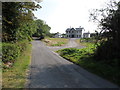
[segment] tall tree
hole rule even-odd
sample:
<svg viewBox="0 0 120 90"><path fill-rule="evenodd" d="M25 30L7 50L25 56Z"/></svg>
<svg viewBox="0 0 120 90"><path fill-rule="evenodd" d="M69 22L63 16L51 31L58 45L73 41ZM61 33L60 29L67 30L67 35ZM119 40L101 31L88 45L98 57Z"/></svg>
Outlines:
<svg viewBox="0 0 120 90"><path fill-rule="evenodd" d="M33 2L3 2L2 5L2 11L3 21L2 19L3 25L3 41L9 42L11 41L15 41L19 38L18 31L19 33L20 34L22 34L19 32L23 32L24 30L24 33L27 33L28 31L27 32L23 29L25 28L21 28L24 26L29 27L31 27L30 23L32 23L34 19L34 14L31 12L38 9L36 8L42 8L37 4L36 4Z"/></svg>
<svg viewBox="0 0 120 90"><path fill-rule="evenodd" d="M108 5L110 6L104 9L99 10L95 10L99 12L96 13L95 11L94 14L91 14L93 18L94 21L99 21L99 26L101 29L101 31L99 35L100 37L99 39L101 40L101 44L100 45L97 49L95 55L95 56L97 59L98 60L106 60L108 62L118 62L120 66L120 60L119 61L118 59L120 59L120 47L119 48L120 44L120 1L118 2L113 2ZM101 20L98 20L97 18L98 16L96 15L99 15L103 17ZM117 60L116 61L112 59L117 59Z"/></svg>
<svg viewBox="0 0 120 90"><path fill-rule="evenodd" d="M43 38L46 36L49 36L50 35L50 31L51 27L46 24L43 20L38 19L38 20L35 21L37 26L37 30L34 35L35 36Z"/></svg>

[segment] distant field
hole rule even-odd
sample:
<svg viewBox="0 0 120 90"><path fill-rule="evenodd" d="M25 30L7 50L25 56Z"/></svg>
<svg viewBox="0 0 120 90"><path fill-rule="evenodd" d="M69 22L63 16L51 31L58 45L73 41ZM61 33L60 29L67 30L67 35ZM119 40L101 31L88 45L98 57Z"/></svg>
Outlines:
<svg viewBox="0 0 120 90"><path fill-rule="evenodd" d="M45 45L52 46L62 46L68 43L69 40L65 38L44 38L46 39L41 40L47 44Z"/></svg>

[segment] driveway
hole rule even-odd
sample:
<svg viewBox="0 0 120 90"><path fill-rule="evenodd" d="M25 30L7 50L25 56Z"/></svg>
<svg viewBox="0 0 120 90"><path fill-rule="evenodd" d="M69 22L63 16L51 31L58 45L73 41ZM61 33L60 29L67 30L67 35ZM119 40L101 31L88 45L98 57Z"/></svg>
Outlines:
<svg viewBox="0 0 120 90"><path fill-rule="evenodd" d="M53 51L40 41L38 40L32 42L33 47L31 48L33 49L32 54L31 70L30 71L29 81L27 85L27 88L117 88L117 86L91 73L90 73L82 68L64 59L57 54L53 52ZM68 43L72 43L72 40L71 42ZM74 44L73 46L75 46Z"/></svg>
<svg viewBox="0 0 120 90"><path fill-rule="evenodd" d="M76 43L76 41L75 40L79 38L69 38L69 41L66 45L62 46L53 46L55 47L51 46L46 46L49 48L53 51L55 51L66 48L84 48L86 46L81 46L80 44Z"/></svg>

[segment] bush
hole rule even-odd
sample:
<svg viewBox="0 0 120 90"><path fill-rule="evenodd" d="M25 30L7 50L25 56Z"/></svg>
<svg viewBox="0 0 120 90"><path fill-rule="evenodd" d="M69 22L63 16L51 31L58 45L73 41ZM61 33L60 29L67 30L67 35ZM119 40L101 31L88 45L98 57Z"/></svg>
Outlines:
<svg viewBox="0 0 120 90"><path fill-rule="evenodd" d="M79 50L75 48L68 48L60 50L56 51L61 54L59 55L69 55L75 53L77 53Z"/></svg>
<svg viewBox="0 0 120 90"><path fill-rule="evenodd" d="M18 46L15 44L7 43L3 43L2 48L2 52L3 56L2 54L2 60L4 63L9 62L14 62L19 55L20 55L20 51L19 46Z"/></svg>
<svg viewBox="0 0 120 90"><path fill-rule="evenodd" d="M22 55L21 54L26 48L28 44L28 41L24 40L25 41L21 41L16 43L3 43L2 46L2 59L3 63L5 63L9 62L14 63L18 56Z"/></svg>
<svg viewBox="0 0 120 90"><path fill-rule="evenodd" d="M98 61L103 61L103 59L105 63L113 65L113 63L116 63L115 65L116 67L116 64L119 65L120 65L120 50L119 46L118 48L116 44L115 46L115 41L113 44L113 41L109 41L111 40L103 42L99 45L101 46L98 46L96 51L95 52L94 57L97 61L100 60Z"/></svg>
<svg viewBox="0 0 120 90"><path fill-rule="evenodd" d="M26 48L29 42L27 41L29 40L22 40L24 41L20 41L15 44L18 46L19 46L20 52L23 52Z"/></svg>

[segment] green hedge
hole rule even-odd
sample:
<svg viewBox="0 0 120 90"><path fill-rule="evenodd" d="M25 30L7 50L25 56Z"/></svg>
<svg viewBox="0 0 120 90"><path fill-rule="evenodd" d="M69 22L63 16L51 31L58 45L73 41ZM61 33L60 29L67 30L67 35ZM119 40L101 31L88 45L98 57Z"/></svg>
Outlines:
<svg viewBox="0 0 120 90"><path fill-rule="evenodd" d="M2 59L3 63L12 62L12 63L16 61L14 60L18 59L16 58L21 55L21 54L26 48L28 44L28 41L19 41L21 42L13 43L3 43L2 46Z"/></svg>
<svg viewBox="0 0 120 90"><path fill-rule="evenodd" d="M15 44L19 47L21 53L22 52L27 48L25 47L27 47L29 42L26 40L22 40L24 41L20 41Z"/></svg>

